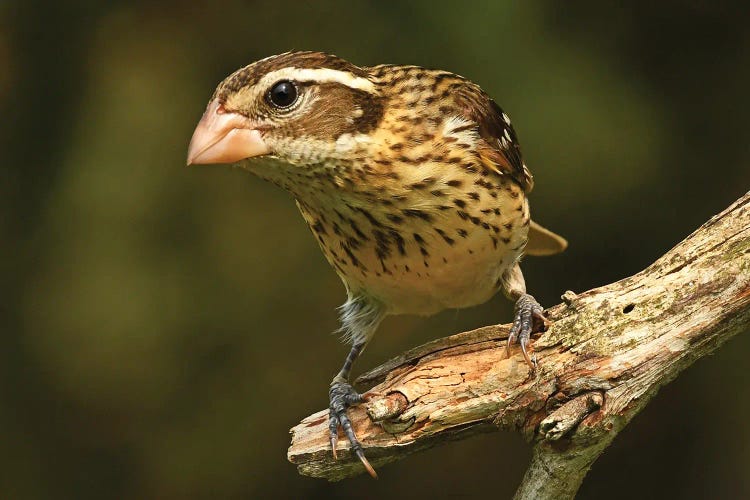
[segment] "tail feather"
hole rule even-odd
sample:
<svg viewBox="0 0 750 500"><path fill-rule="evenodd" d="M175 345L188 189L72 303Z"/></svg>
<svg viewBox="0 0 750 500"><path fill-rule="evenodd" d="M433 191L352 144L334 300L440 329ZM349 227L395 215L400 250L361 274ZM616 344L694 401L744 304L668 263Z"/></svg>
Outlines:
<svg viewBox="0 0 750 500"><path fill-rule="evenodd" d="M540 256L548 256L557 254L562 252L567 248L568 244L566 239L545 228L531 220L528 236L528 241L524 251L525 255Z"/></svg>

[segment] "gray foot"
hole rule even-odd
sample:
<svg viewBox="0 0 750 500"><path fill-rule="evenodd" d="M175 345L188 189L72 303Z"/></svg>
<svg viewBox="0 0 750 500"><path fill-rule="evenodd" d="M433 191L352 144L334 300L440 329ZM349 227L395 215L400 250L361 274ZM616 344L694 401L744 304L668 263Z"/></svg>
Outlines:
<svg viewBox="0 0 750 500"><path fill-rule="evenodd" d="M351 448L360 460L368 472L373 478L377 478L377 474L365 456L361 445L355 434L350 420L346 411L349 407L358 404L364 400L363 396L356 392L349 383L342 380L334 379L330 386L329 395L329 429L331 446L334 459L337 459L338 428L341 427L350 443Z"/></svg>
<svg viewBox="0 0 750 500"><path fill-rule="evenodd" d="M524 358L526 362L532 370L536 370L536 359L531 359L528 353L528 347L530 339L532 333L546 330L548 321L543 314L543 309L533 296L527 294L523 294L517 299L515 307L515 315L508 339L506 350L507 355L510 356L511 345L517 341L521 348Z"/></svg>

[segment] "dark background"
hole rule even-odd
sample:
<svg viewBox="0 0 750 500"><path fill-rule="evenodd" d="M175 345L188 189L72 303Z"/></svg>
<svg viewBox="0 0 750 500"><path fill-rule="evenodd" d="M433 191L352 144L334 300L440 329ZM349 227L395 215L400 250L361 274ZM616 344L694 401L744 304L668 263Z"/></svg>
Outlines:
<svg viewBox="0 0 750 500"><path fill-rule="evenodd" d="M185 168L188 139L216 84L232 70L259 58L291 49L327 50L359 64L408 63L453 70L481 84L511 116L537 183L531 201L536 219L570 239L570 250L558 257L525 261L528 287L544 305L554 305L565 290L583 291L639 271L750 188L750 10L719 2L385 2L213 1L70 2L24 1L0 3L0 242L2 345L0 349L0 497L5 498L128 498L373 497L510 496L520 481L531 451L515 433L488 434L428 451L382 469L380 482L361 477L333 485L300 476L286 460L289 427L327 404L327 386L347 351L331 333L337 326L334 309L345 295L287 194L243 172L222 167ZM750 337L744 334L698 362L670 385L627 427L595 465L580 491L580 498L737 498L750 495L750 394L747 371ZM428 339L511 319L511 304L499 297L484 306L429 318L389 317L355 369L356 374Z"/></svg>

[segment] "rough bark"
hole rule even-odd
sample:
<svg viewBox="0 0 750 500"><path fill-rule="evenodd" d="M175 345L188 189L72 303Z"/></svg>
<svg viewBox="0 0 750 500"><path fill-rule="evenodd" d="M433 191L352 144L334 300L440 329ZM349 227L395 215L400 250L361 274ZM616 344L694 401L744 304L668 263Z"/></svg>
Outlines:
<svg viewBox="0 0 750 500"><path fill-rule="evenodd" d="M360 377L358 383L375 383L372 400L348 412L369 459L376 467L443 442L494 429L517 429L534 445L533 460L515 496L519 499L573 498L589 468L619 432L663 386L699 358L712 352L733 335L750 329L750 192L739 200L697 230L645 270L620 281L580 294L565 292L562 303L546 311L552 327L532 344L539 366L532 374L516 349L509 359L504 354L508 325L490 326L440 339L407 352ZM340 453L338 462L332 459L327 436L327 410L307 417L293 429L288 457L304 475L338 480L364 472L360 462L349 453Z"/></svg>

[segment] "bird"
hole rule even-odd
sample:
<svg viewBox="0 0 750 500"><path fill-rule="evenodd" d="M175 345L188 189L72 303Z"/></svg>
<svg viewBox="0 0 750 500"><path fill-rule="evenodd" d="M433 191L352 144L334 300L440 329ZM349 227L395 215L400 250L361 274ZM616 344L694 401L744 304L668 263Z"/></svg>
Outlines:
<svg viewBox="0 0 750 500"><path fill-rule="evenodd" d="M477 84L452 72L409 65L385 64L362 68L340 57L316 51L291 51L256 61L232 73L216 87L188 145L187 164L233 164L290 192L327 260L343 282L348 297L339 310L341 332L352 347L329 387L329 439L334 460L341 428L352 450L372 477L377 477L351 424L346 410L368 398L354 389L349 380L351 367L387 315L412 314L427 316L446 309L460 309L484 303L500 291L516 303L505 355L511 356L511 345L517 343L531 372L537 364L528 353L531 334L544 331L549 323L539 302L528 293L519 264L523 255L551 255L564 251L568 241L531 220L528 197L535 181L524 162L516 134L507 114Z"/></svg>

